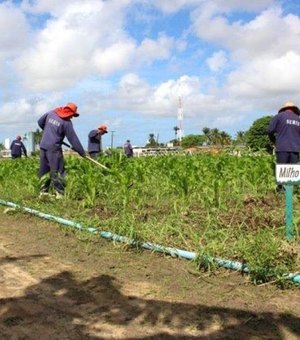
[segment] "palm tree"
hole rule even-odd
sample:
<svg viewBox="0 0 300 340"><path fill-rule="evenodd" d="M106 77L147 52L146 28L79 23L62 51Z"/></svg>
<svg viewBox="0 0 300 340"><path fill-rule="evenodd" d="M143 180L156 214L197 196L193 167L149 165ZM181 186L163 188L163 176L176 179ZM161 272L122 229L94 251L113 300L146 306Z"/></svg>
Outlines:
<svg viewBox="0 0 300 340"><path fill-rule="evenodd" d="M217 128L215 128L210 131L211 140L212 144L217 145L215 144L220 144L221 138L220 133L221 133L219 129Z"/></svg>
<svg viewBox="0 0 300 340"><path fill-rule="evenodd" d="M36 130L34 133L34 141L35 145L39 145L42 138L42 136L43 132L41 130L37 129Z"/></svg>
<svg viewBox="0 0 300 340"><path fill-rule="evenodd" d="M203 133L205 137L208 144L212 143L211 142L211 129L207 127L204 127L202 130Z"/></svg>
<svg viewBox="0 0 300 340"><path fill-rule="evenodd" d="M246 137L246 133L243 131L238 131L236 137L236 143L239 144L244 144L245 142Z"/></svg>
<svg viewBox="0 0 300 340"><path fill-rule="evenodd" d="M221 131L219 136L220 138L220 140L219 140L222 146L231 144L231 139L230 135L226 132L225 131Z"/></svg>
<svg viewBox="0 0 300 340"><path fill-rule="evenodd" d="M173 146L174 145L179 145L178 138L178 131L181 129L177 126L175 126L174 128L173 126L174 133L175 131L175 137Z"/></svg>
<svg viewBox="0 0 300 340"><path fill-rule="evenodd" d="M176 127L173 127L173 129L175 133L175 140L177 140L177 136L178 132L180 129L178 126L174 126Z"/></svg>
<svg viewBox="0 0 300 340"><path fill-rule="evenodd" d="M149 135L148 142L146 146L148 146L152 147L157 146L157 143L155 139L155 135L154 133L150 133Z"/></svg>

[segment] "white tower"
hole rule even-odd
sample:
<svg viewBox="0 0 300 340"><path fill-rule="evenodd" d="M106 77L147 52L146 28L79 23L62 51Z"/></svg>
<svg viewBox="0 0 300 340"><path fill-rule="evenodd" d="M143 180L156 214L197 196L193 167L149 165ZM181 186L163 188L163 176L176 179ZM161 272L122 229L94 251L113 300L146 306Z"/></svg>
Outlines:
<svg viewBox="0 0 300 340"><path fill-rule="evenodd" d="M9 138L5 138L4 142L4 146L6 150L9 150L10 148L10 139Z"/></svg>
<svg viewBox="0 0 300 340"><path fill-rule="evenodd" d="M182 137L184 136L183 129L183 110L181 96L179 96L178 101L178 110L177 117L179 130L178 131L178 137L180 145L181 145Z"/></svg>

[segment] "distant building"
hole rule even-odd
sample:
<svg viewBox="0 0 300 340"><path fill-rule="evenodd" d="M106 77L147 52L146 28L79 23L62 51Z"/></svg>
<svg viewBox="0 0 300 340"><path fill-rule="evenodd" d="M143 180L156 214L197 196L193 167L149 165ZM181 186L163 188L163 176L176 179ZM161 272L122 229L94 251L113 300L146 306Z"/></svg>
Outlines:
<svg viewBox="0 0 300 340"><path fill-rule="evenodd" d="M176 147L168 147L162 148L156 147L158 148L137 147L133 147L133 155L134 157L153 156L159 156L164 155L177 154L180 152L180 148Z"/></svg>
<svg viewBox="0 0 300 340"><path fill-rule="evenodd" d="M5 150L1 150L0 153L0 158L10 158L11 156L11 150L9 150L3 149Z"/></svg>

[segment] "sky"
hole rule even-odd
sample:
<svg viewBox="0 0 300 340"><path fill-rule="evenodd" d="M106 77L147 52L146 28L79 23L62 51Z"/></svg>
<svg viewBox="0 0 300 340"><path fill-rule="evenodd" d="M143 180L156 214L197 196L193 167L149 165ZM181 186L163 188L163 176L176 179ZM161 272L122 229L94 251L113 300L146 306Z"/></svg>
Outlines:
<svg viewBox="0 0 300 340"><path fill-rule="evenodd" d="M53 109L74 101L78 106L79 117L72 120L76 132L85 148L89 131L103 124L108 126L109 133L103 137L104 147L121 146L129 138L134 146L144 146L152 132L159 143L166 143L175 137L174 126L181 126L182 135L201 134L204 127L215 128L225 131L234 138L238 131L247 131L255 120L266 115L274 115L289 100L300 106L300 0L294 0L70 0L0 0L0 142L38 129L37 121L40 116ZM183 114L182 122L177 120L179 109Z"/></svg>

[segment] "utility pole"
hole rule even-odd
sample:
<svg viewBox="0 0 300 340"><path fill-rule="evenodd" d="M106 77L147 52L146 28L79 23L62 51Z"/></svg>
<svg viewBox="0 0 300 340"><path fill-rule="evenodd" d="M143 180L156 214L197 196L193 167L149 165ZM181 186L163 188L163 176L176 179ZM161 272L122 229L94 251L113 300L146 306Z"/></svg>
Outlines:
<svg viewBox="0 0 300 340"><path fill-rule="evenodd" d="M114 135L115 131L110 131L111 133L111 151L113 148L113 143Z"/></svg>

